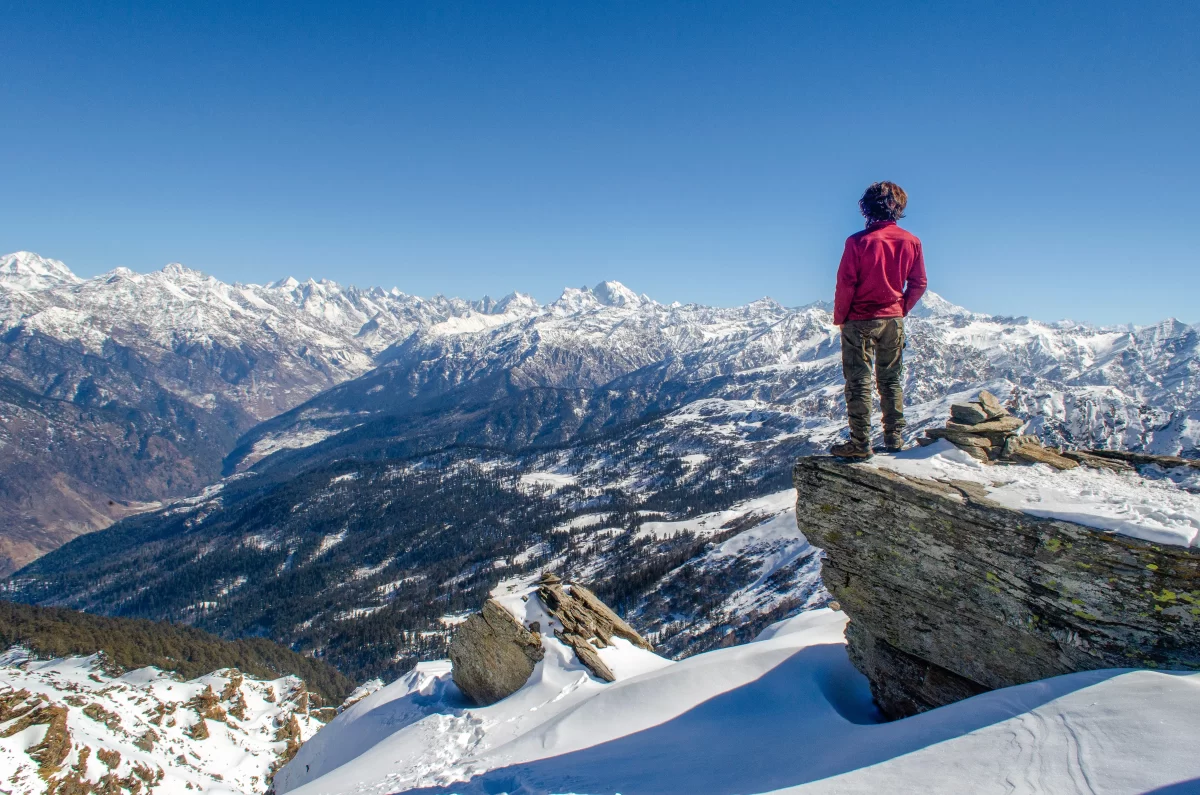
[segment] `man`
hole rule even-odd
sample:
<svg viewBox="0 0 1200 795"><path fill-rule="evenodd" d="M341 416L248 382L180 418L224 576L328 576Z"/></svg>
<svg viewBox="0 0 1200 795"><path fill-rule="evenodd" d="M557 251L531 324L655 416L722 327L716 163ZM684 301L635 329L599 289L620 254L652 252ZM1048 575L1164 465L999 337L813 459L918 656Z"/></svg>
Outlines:
<svg viewBox="0 0 1200 795"><path fill-rule="evenodd" d="M848 237L838 271L833 323L841 328L842 357L850 440L830 448L834 456L864 460L872 455L871 438L872 366L881 400L885 448L892 453L904 447L903 430L902 357L905 344L904 321L927 287L921 240L897 226L897 220L903 217L908 195L893 182L879 182L869 186L858 203L867 225L866 229Z"/></svg>

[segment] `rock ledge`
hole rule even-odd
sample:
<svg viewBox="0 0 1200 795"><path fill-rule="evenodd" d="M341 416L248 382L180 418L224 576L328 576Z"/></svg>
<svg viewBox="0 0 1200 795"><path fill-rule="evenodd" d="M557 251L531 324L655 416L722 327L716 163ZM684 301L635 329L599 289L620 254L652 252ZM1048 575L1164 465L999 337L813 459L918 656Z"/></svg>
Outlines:
<svg viewBox="0 0 1200 795"><path fill-rule="evenodd" d="M803 458L794 466L798 525L812 543L825 549L824 581L850 619L846 637L852 661L869 678L877 703L889 718L907 716L987 690L1081 670L1128 667L1200 670L1200 552L1190 548L1161 546L1059 520L1040 519L996 505L975 485L927 481L827 458Z"/></svg>

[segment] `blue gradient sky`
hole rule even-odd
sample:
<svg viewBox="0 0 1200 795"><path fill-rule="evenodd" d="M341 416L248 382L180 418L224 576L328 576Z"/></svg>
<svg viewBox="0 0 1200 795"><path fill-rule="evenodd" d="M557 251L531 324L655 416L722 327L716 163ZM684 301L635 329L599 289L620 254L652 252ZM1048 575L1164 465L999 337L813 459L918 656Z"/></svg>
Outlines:
<svg viewBox="0 0 1200 795"><path fill-rule="evenodd" d="M147 271L176 260L227 280L266 281L288 275L474 297L519 289L550 300L563 288L615 278L658 299L730 305L769 295L789 305L830 297L843 238L860 227L854 200L871 180L896 179L911 193L908 227L924 238L932 289L977 311L1105 322L1200 321L1197 194L1200 177L1200 2L970 3L647 2L37 3L0 1L5 50L0 77L0 252L27 249L64 260L83 276L121 265Z"/></svg>

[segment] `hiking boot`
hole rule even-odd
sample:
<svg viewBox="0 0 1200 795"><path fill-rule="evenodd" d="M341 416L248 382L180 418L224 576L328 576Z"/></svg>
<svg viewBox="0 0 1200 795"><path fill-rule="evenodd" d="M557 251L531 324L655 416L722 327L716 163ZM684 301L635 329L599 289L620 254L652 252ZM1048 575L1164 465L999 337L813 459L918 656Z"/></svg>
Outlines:
<svg viewBox="0 0 1200 795"><path fill-rule="evenodd" d="M904 450L905 442L901 431L887 431L884 435L884 444L885 450L889 453L895 453Z"/></svg>
<svg viewBox="0 0 1200 795"><path fill-rule="evenodd" d="M831 455L841 458L863 460L870 458L872 455L872 451L868 445L851 440L834 445L830 449Z"/></svg>

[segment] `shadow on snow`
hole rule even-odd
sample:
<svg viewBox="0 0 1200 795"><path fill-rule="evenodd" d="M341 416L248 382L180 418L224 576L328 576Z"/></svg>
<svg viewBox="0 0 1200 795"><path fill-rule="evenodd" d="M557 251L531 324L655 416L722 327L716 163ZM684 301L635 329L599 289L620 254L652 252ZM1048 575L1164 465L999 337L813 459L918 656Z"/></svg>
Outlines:
<svg viewBox="0 0 1200 795"><path fill-rule="evenodd" d="M407 790L411 793L477 795L540 795L569 792L618 793L625 795L704 793L715 795L766 791L805 784L873 765L1008 719L1060 697L1125 672L1114 669L1073 674L988 693L901 721L880 724L865 678L850 665L843 644L806 646L753 682L714 697L657 726L573 752L493 770L452 786ZM1181 793L1194 790L1166 788L1158 792Z"/></svg>

